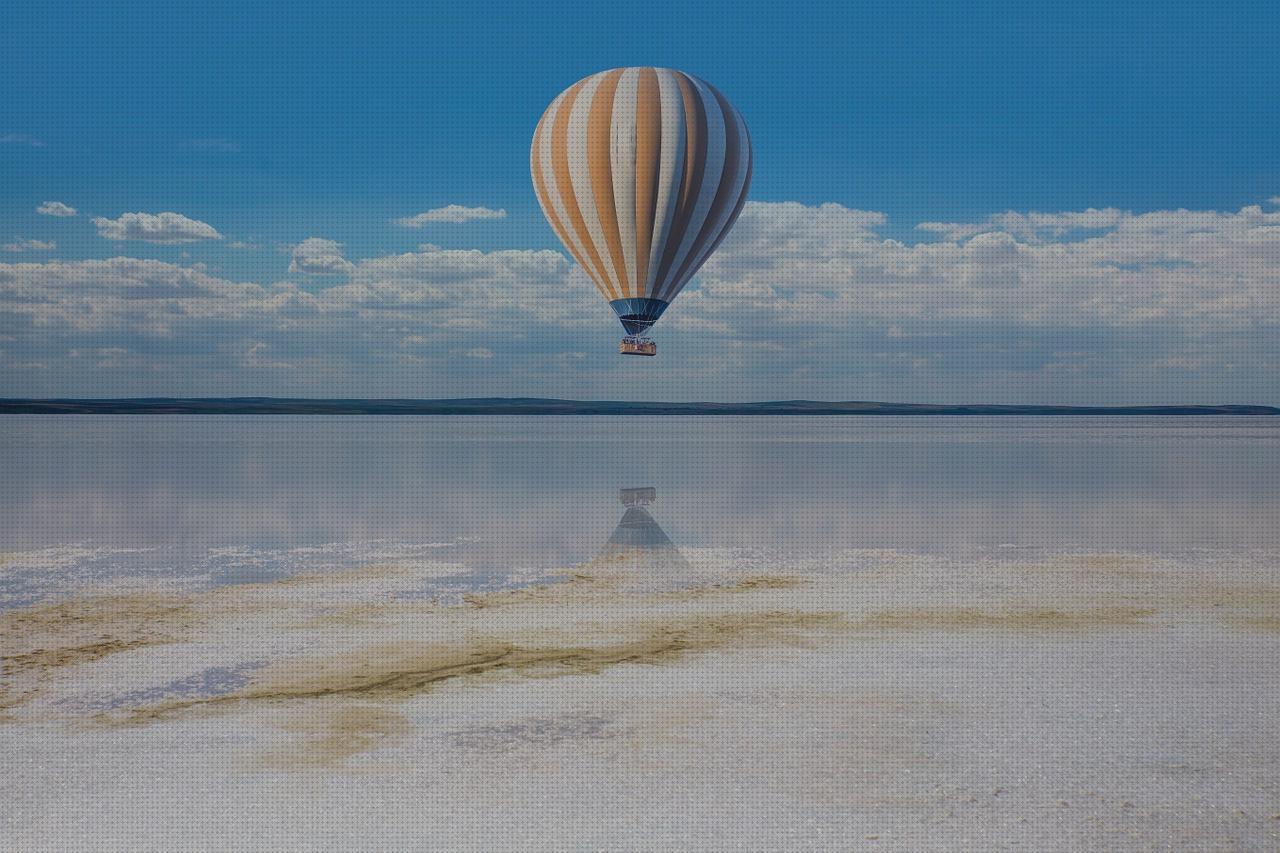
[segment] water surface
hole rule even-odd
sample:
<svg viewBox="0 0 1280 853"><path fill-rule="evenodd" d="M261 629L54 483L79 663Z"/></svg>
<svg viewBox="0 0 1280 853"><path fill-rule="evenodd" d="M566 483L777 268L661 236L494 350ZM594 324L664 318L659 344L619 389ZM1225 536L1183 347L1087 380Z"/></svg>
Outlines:
<svg viewBox="0 0 1280 853"><path fill-rule="evenodd" d="M675 543L685 548L746 549L776 558L821 558L853 549L893 549L937 553L1044 550L1178 552L1193 549L1247 550L1280 548L1280 419L1243 417L1145 418L801 417L479 417L13 416L0 420L0 518L0 550L11 554L3 584L10 595L52 590L61 572L149 572L234 582L395 557L443 561L495 576L560 568L589 559L604 545L622 514L619 489L652 486L658 495L649 511Z"/></svg>

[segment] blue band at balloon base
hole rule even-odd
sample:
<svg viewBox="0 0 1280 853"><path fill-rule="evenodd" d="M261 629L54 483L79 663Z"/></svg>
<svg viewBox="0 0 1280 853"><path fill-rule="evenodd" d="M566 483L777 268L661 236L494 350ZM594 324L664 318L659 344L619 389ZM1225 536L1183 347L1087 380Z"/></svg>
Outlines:
<svg viewBox="0 0 1280 853"><path fill-rule="evenodd" d="M625 298L610 301L610 305L617 315L624 328L629 335L640 335L647 331L660 317L669 305L666 301L649 298Z"/></svg>

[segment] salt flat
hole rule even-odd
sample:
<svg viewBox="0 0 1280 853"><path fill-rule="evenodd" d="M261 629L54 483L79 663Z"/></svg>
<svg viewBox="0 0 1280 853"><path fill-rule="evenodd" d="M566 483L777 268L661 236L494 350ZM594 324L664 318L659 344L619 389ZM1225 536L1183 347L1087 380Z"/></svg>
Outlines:
<svg viewBox="0 0 1280 853"><path fill-rule="evenodd" d="M6 677L0 699L4 844L13 849L327 848L420 846L479 849L631 847L969 849L1264 849L1280 842L1280 589L1266 560L1207 554L1196 564L1133 554L1074 553L974 562L882 551L844 555L857 571L734 570L719 553L691 551L688 573L655 572L643 549L575 567L556 578L443 603L394 596L417 585L421 566L377 563L358 570L182 593L93 592L60 602L10 609L0 619Z"/></svg>

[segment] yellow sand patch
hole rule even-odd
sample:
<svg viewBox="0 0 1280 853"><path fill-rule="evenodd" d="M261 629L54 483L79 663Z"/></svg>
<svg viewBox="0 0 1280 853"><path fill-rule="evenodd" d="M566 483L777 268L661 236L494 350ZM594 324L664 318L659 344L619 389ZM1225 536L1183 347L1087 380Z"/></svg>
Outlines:
<svg viewBox="0 0 1280 853"><path fill-rule="evenodd" d="M1227 623L1236 627L1252 631L1280 634L1280 616L1267 615L1263 616L1234 616L1227 619Z"/></svg>
<svg viewBox="0 0 1280 853"><path fill-rule="evenodd" d="M344 583L365 581L369 579L399 577L411 573L405 565L394 563L371 564L348 570L341 571L300 574L265 582L261 584L246 584L240 586L255 586L292 587L314 585L335 585Z"/></svg>
<svg viewBox="0 0 1280 853"><path fill-rule="evenodd" d="M75 600L8 611L0 615L0 655L10 673L73 665L99 659L108 655L152 644L176 641L191 628L195 617L188 601L180 598L159 596L111 596Z"/></svg>
<svg viewBox="0 0 1280 853"><path fill-rule="evenodd" d="M1119 627L1140 627L1148 624L1145 620L1156 613L1155 608L1108 607L1074 611L1041 608L989 611L972 608L930 608L890 610L874 613L857 623L854 627L872 630L1000 631L1009 630L1075 631L1096 628Z"/></svg>
<svg viewBox="0 0 1280 853"><path fill-rule="evenodd" d="M1192 588L1182 597L1192 603L1217 607L1280 609L1280 587L1263 585L1241 586L1206 586Z"/></svg>
<svg viewBox="0 0 1280 853"><path fill-rule="evenodd" d="M0 614L0 666L6 677L0 689L0 708L13 708L30 700L45 681L58 669L92 662L111 655L150 645L175 642L187 634L195 618L188 602L182 599L162 596L112 596L89 598L8 611Z"/></svg>
<svg viewBox="0 0 1280 853"><path fill-rule="evenodd" d="M1055 574L1068 575L1085 575L1097 580L1109 578L1137 580L1152 579L1161 574L1150 559L1126 554L1095 554L1091 555L1067 555L1054 558L1044 562L1007 564L1012 571L1043 575Z"/></svg>
<svg viewBox="0 0 1280 853"><path fill-rule="evenodd" d="M358 704L344 704L335 708L307 707L284 725L285 730L299 734L297 741L268 752L262 762L273 767L331 766L340 764L355 755L402 741L412 732L412 724L404 715L393 709L382 705Z"/></svg>
<svg viewBox="0 0 1280 853"><path fill-rule="evenodd" d="M444 608L435 600L396 601L340 605L332 608L327 611L291 624L291 627L307 630L340 627L367 627L387 624L408 616L414 616Z"/></svg>
<svg viewBox="0 0 1280 853"><path fill-rule="evenodd" d="M770 589L785 589L797 587L807 582L802 578L791 576L765 575L756 575L744 578L729 586L728 589L741 590Z"/></svg>
<svg viewBox="0 0 1280 853"><path fill-rule="evenodd" d="M340 696L373 699L402 699L418 695L447 680L504 672L531 677L595 673L621 663L658 664L672 661L683 655L733 646L800 643L817 632L834 630L844 623L837 613L768 612L692 615L659 622L640 623L615 629L601 642L570 645L479 638L452 645L409 642L377 643L355 651L328 656L283 661L260 672L250 685L233 693L211 698L171 702L134 711L124 722L142 723L193 708L216 706L248 700L271 701Z"/></svg>
<svg viewBox="0 0 1280 853"><path fill-rule="evenodd" d="M136 648L147 645L149 641L144 639L125 640L112 639L80 646L61 647L50 649L36 649L30 652L5 656L3 660L6 666L18 670L30 668L44 669L54 667L71 665L93 661L111 654Z"/></svg>

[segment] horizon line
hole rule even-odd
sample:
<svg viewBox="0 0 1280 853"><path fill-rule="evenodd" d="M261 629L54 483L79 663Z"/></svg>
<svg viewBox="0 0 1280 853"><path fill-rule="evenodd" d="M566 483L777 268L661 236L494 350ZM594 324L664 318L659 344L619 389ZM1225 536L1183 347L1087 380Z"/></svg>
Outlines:
<svg viewBox="0 0 1280 853"><path fill-rule="evenodd" d="M1114 415L1149 416L1206 415L1280 415L1280 408L1263 404L1138 404L1092 405L973 403L950 404L844 400L834 401L799 399L738 402L589 400L540 397L458 397L454 398L356 397L280 397L258 396L220 397L154 396L97 398L84 397L0 398L0 414L177 414L426 415L800 415Z"/></svg>

